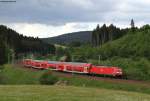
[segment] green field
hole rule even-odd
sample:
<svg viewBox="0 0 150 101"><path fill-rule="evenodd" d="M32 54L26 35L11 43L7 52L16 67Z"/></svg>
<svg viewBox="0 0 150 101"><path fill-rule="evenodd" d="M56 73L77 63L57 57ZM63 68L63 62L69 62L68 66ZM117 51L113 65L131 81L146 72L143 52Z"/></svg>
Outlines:
<svg viewBox="0 0 150 101"><path fill-rule="evenodd" d="M5 84L9 85L12 84L10 85L14 84L12 85L18 84L16 85L21 84L39 84L39 79L44 72L45 71L39 71L30 69L26 69L21 66L15 65L14 65L7 64L3 66L4 68L5 69L1 69L0 72L0 84Z"/></svg>
<svg viewBox="0 0 150 101"><path fill-rule="evenodd" d="M103 89L87 88L81 87L63 86L51 86L33 85L16 85L14 86L9 85L5 86L0 86L0 101L149 101L150 97L150 95L139 93L128 92L122 91L109 90Z"/></svg>

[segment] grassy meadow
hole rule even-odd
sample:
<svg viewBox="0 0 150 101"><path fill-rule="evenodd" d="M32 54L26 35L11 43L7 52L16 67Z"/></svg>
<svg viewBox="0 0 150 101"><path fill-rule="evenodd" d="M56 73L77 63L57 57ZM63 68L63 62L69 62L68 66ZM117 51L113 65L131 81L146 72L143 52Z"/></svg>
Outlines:
<svg viewBox="0 0 150 101"><path fill-rule="evenodd" d="M13 85L2 86L1 84L0 89L0 101L149 101L150 97L150 95L146 94L132 92L120 91L110 90L104 89L88 88L82 87L64 86L50 86L32 85Z"/></svg>

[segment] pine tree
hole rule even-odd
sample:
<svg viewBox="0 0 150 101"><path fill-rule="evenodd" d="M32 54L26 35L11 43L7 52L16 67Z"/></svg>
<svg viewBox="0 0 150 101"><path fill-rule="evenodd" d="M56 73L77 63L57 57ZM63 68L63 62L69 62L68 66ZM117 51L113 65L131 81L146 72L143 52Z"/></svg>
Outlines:
<svg viewBox="0 0 150 101"><path fill-rule="evenodd" d="M0 41L0 65L2 65L6 63L7 63L7 51L6 46L4 41ZM0 39L1 39L1 38L0 37Z"/></svg>
<svg viewBox="0 0 150 101"><path fill-rule="evenodd" d="M109 35L109 40L112 41L113 39L113 37L115 33L115 29L116 29L114 25L112 24L108 27Z"/></svg>
<svg viewBox="0 0 150 101"><path fill-rule="evenodd" d="M100 30L99 23L96 28L96 44L97 42L96 46L99 46L100 44L100 37L99 39Z"/></svg>
<svg viewBox="0 0 150 101"><path fill-rule="evenodd" d="M101 29L102 31L102 44L108 41L109 40L109 36L108 33L109 35L108 30L106 24L104 24Z"/></svg>
<svg viewBox="0 0 150 101"><path fill-rule="evenodd" d="M92 33L92 46L96 46L96 30L94 29Z"/></svg>
<svg viewBox="0 0 150 101"><path fill-rule="evenodd" d="M98 46L99 44L99 29L100 31L99 25L97 25L96 29L93 30L92 35L92 45L94 46Z"/></svg>
<svg viewBox="0 0 150 101"><path fill-rule="evenodd" d="M131 30L134 31L135 27L134 20L132 18L131 23Z"/></svg>

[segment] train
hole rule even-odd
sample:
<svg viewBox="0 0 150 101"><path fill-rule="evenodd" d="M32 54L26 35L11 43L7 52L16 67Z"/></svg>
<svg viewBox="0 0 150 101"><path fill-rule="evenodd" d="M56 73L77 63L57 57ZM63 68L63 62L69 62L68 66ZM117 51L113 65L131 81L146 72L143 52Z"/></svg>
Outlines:
<svg viewBox="0 0 150 101"><path fill-rule="evenodd" d="M22 62L22 64L26 67L30 67L38 69L49 69L57 71L68 72L74 73L87 74L105 75L116 77L121 77L123 74L123 72L121 68L113 66L100 66L94 65L90 63L86 63L74 62L64 62L54 61L38 60L28 59L24 59Z"/></svg>

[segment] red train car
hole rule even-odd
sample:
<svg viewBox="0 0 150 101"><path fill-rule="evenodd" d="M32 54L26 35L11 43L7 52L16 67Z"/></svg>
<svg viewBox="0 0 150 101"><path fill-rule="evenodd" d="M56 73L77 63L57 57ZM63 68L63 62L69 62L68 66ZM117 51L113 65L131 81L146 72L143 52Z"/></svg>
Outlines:
<svg viewBox="0 0 150 101"><path fill-rule="evenodd" d="M96 66L89 63L85 63L73 62L63 62L51 61L47 61L35 60L27 59L23 61L23 63L25 66L29 66L34 68L43 69L49 69L61 71L68 72L82 73L87 74L95 74L104 75L117 76L121 76L123 75L122 71L123 70L118 67L114 67L102 66Z"/></svg>
<svg viewBox="0 0 150 101"><path fill-rule="evenodd" d="M23 61L23 65L29 67L37 68L42 69L47 69L48 68L47 61L36 60L26 59L24 60Z"/></svg>
<svg viewBox="0 0 150 101"><path fill-rule="evenodd" d="M33 65L31 64L32 60L30 59L26 59L22 61L22 63L24 66L31 67Z"/></svg>
<svg viewBox="0 0 150 101"><path fill-rule="evenodd" d="M62 62L52 61L48 61L48 64L49 68L54 69L52 70L56 70L68 72L85 73L89 73L89 69L91 66L91 64L85 63L70 62Z"/></svg>
<svg viewBox="0 0 150 101"><path fill-rule="evenodd" d="M122 69L121 69L117 67L113 67L101 66L92 66L91 70L90 68L90 73L93 74L107 75L116 76L121 76L122 74Z"/></svg>
<svg viewBox="0 0 150 101"><path fill-rule="evenodd" d="M63 70L63 69L60 64L62 62L53 61L49 61L47 62L48 68L49 68L53 70Z"/></svg>
<svg viewBox="0 0 150 101"><path fill-rule="evenodd" d="M63 65L63 71L71 72L82 73L89 73L90 69L92 65L88 63L84 63L70 62L64 62L62 63Z"/></svg>

